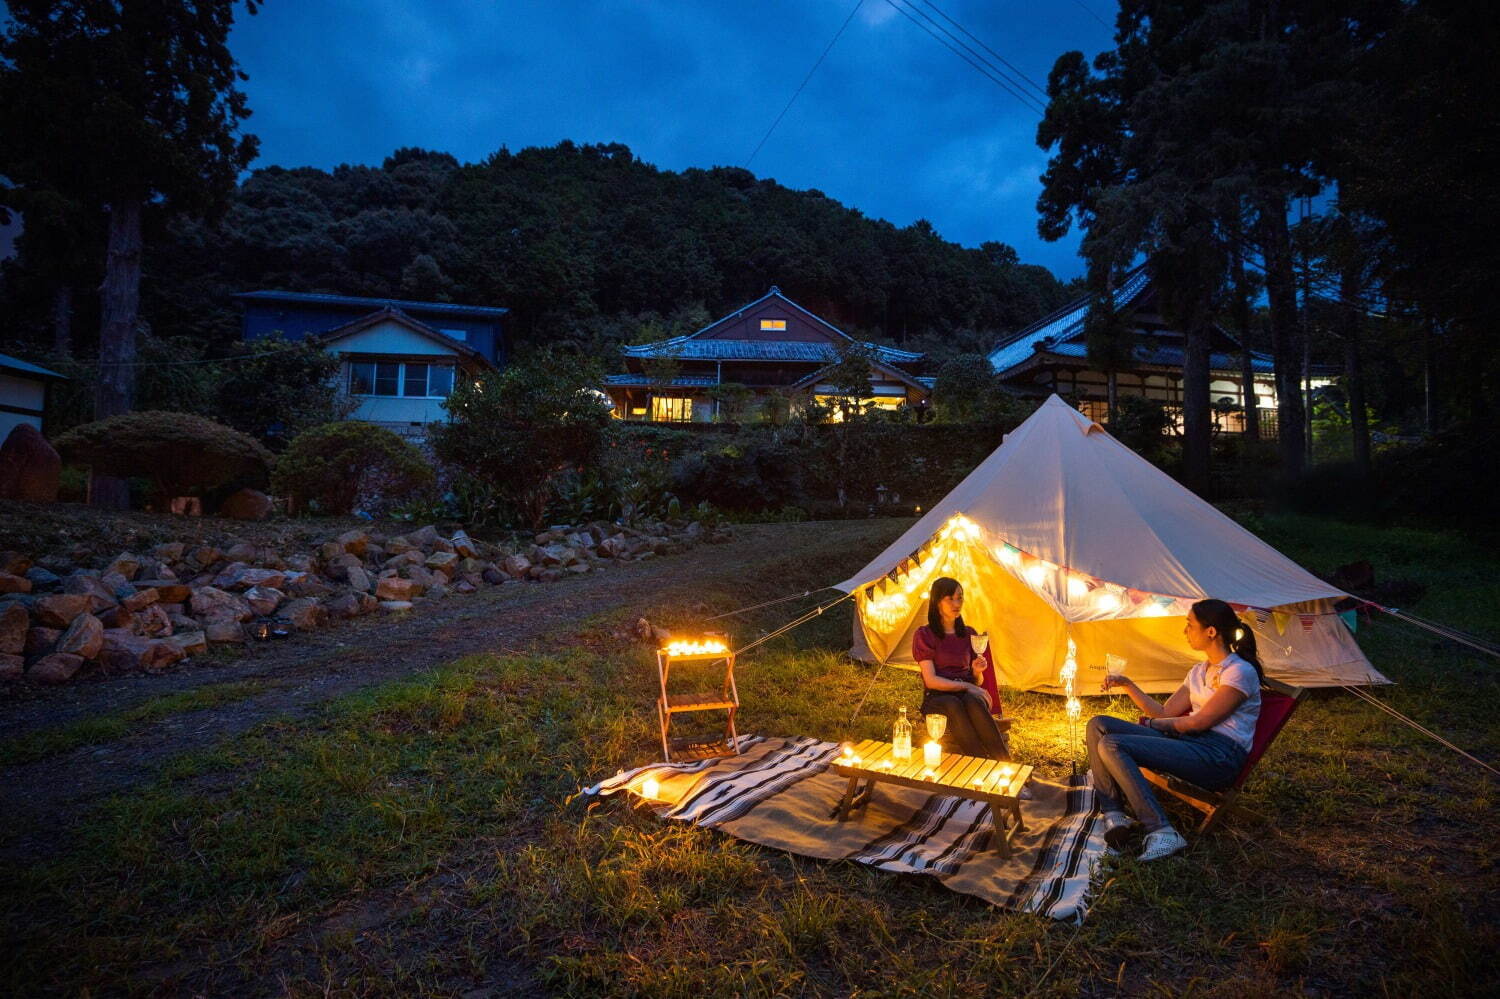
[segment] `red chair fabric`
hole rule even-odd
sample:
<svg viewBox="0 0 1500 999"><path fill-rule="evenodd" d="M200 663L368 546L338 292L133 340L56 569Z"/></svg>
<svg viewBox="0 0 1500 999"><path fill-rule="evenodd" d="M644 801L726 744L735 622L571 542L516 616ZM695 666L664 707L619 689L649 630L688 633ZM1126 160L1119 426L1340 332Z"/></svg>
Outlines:
<svg viewBox="0 0 1500 999"><path fill-rule="evenodd" d="M1236 790L1241 787L1258 761L1290 717L1297 704L1297 699L1262 687L1261 694L1261 704L1255 732L1245 765L1231 786Z"/></svg>
<svg viewBox="0 0 1500 999"><path fill-rule="evenodd" d="M983 679L980 685L990 696L993 716L998 717L1003 716L1003 709L998 687L991 649L986 649L985 653L978 658L983 659L985 666Z"/></svg>

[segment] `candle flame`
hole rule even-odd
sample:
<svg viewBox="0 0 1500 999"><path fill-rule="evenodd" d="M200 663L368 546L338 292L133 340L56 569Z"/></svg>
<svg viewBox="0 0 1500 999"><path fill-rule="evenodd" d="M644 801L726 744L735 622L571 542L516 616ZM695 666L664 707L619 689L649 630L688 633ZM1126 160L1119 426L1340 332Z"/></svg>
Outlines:
<svg viewBox="0 0 1500 999"><path fill-rule="evenodd" d="M657 780L652 778L648 778L642 783L640 792L643 797L650 799L654 799L658 797L659 791L659 784Z"/></svg>
<svg viewBox="0 0 1500 999"><path fill-rule="evenodd" d="M698 641L671 641L663 651L669 656L674 657L724 653L728 651L727 646L722 641L711 639L706 639Z"/></svg>

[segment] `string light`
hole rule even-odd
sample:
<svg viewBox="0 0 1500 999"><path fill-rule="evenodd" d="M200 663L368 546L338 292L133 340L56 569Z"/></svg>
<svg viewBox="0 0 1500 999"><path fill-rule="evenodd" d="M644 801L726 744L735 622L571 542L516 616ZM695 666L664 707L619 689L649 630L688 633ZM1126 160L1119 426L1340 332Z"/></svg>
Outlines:
<svg viewBox="0 0 1500 999"><path fill-rule="evenodd" d="M682 657L712 654L720 654L728 651L727 645L721 641L710 639L699 641L674 641L669 643L664 651L670 657Z"/></svg>

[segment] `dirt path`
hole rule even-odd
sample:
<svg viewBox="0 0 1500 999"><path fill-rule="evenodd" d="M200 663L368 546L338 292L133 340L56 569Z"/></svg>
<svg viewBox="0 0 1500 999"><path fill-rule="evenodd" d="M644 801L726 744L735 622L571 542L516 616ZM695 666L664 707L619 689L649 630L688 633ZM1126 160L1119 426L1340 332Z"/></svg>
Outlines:
<svg viewBox="0 0 1500 999"><path fill-rule="evenodd" d="M732 541L554 583L503 586L429 605L401 618L375 615L281 642L252 645L230 662L215 661L156 677L134 676L47 690L0 705L0 733L9 738L110 714L197 687L234 681L262 681L265 691L209 709L173 715L142 725L117 742L88 746L5 770L0 781L0 811L15 834L0 850L5 859L33 858L51 851L62 830L94 801L154 779L168 760L184 753L209 748L272 718L304 715L331 699L367 687L420 673L473 653L530 651L568 640L584 620L657 598L663 589L723 584L736 576L775 575L778 564L818 560L836 565L849 561L851 553L875 553L908 525L906 521L853 521L739 526Z"/></svg>

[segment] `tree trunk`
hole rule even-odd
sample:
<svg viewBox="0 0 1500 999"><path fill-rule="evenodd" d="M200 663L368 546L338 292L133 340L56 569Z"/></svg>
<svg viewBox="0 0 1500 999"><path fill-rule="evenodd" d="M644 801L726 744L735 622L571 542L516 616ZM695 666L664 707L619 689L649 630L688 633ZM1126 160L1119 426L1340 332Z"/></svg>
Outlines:
<svg viewBox="0 0 1500 999"><path fill-rule="evenodd" d="M1243 259L1243 248L1237 238L1232 245L1231 260L1233 283L1232 296L1232 316L1241 345L1240 359L1241 363L1242 395L1245 435L1250 440L1260 440L1259 420L1255 388L1251 338L1251 312Z"/></svg>
<svg viewBox="0 0 1500 999"><path fill-rule="evenodd" d="M130 411L135 379L136 328L142 260L142 203L138 200L122 200L111 206L105 275L101 289L100 371L95 400L95 419L102 419ZM128 508L128 489L125 480L94 475L90 489L90 501L96 505L116 509Z"/></svg>
<svg viewBox="0 0 1500 999"><path fill-rule="evenodd" d="M1349 408L1354 464L1359 476L1366 477L1370 472L1370 442L1366 411L1361 352L1362 318L1361 313L1347 304L1358 300L1361 290L1357 276L1346 270L1341 276L1341 297L1345 304L1339 313L1342 317L1347 404Z"/></svg>
<svg viewBox="0 0 1500 999"><path fill-rule="evenodd" d="M1278 416L1278 435L1284 474L1296 478L1303 473L1305 461L1305 416L1299 375L1302 347L1290 237L1286 216L1285 197L1270 197L1262 204L1260 213L1266 269L1272 349L1274 353Z"/></svg>
<svg viewBox="0 0 1500 999"><path fill-rule="evenodd" d="M53 331L53 352L60 357L71 357L72 350L73 287L66 282L61 282L54 290L52 315Z"/></svg>
<svg viewBox="0 0 1500 999"><path fill-rule="evenodd" d="M1107 399L1108 421L1113 425L1117 419L1118 403L1118 388L1117 373L1112 367L1107 374Z"/></svg>
<svg viewBox="0 0 1500 999"><path fill-rule="evenodd" d="M1211 442L1210 383L1210 336L1208 328L1196 326L1185 332L1182 399L1183 411L1183 466L1185 483L1201 495L1206 495L1209 485Z"/></svg>

